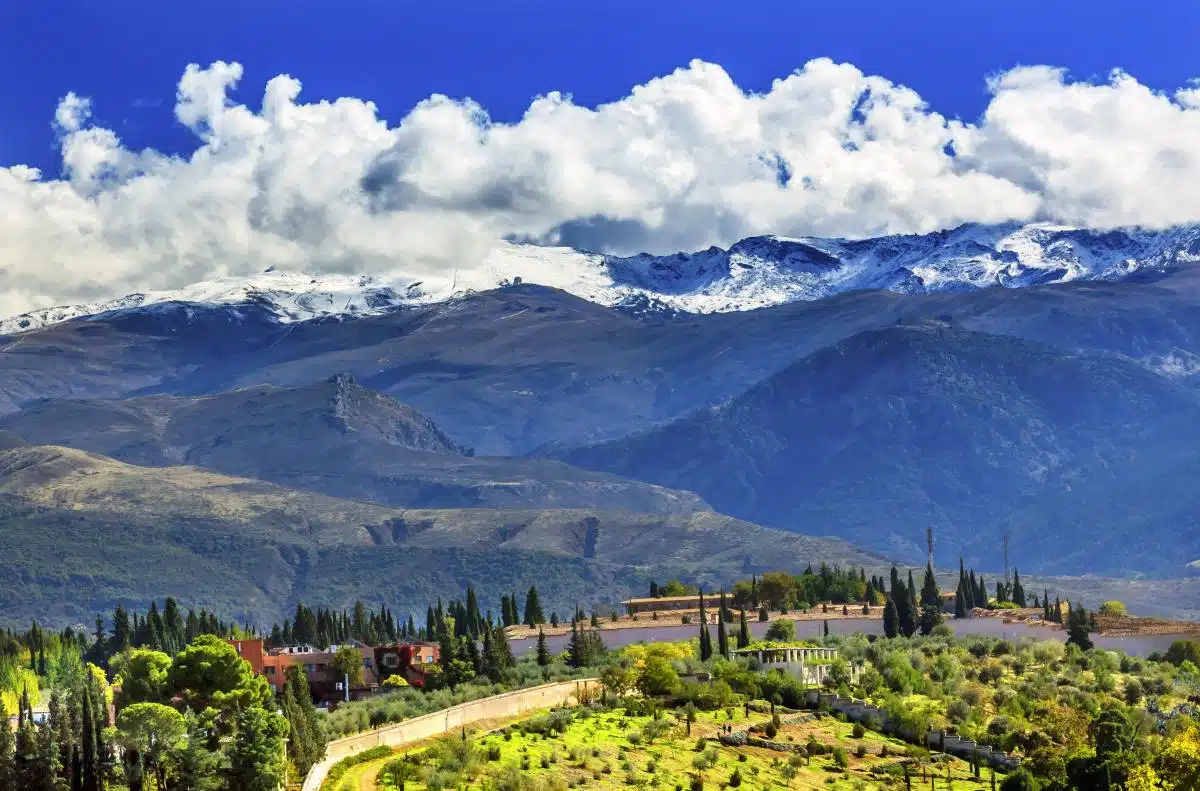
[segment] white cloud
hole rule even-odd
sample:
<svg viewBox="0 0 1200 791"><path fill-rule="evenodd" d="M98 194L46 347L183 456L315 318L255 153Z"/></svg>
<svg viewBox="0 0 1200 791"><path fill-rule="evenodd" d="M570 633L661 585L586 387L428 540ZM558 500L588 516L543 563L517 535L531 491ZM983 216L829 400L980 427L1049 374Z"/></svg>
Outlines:
<svg viewBox="0 0 1200 791"><path fill-rule="evenodd" d="M0 168L0 314L278 268L312 271L407 271L422 277L477 265L497 238L519 237L621 252L697 249L760 233L863 236L891 232L925 232L969 221L1048 219L1088 225L1164 225L1200 220L1200 89L1193 83L1168 97L1117 71L1102 84L1071 82L1061 69L1019 68L989 80L993 99L975 124L945 119L907 88L822 58L775 82L765 94L747 94L717 65L700 62L635 88L621 101L589 109L556 92L536 99L516 124L491 123L484 107L433 95L390 128L366 100L303 103L300 82L286 75L269 81L259 110L229 102L228 93L243 75L239 64L188 65L178 85L174 117L197 135L197 148L185 158L127 149L113 131L90 124L90 102L70 93L55 115L65 179L48 180L27 166Z"/></svg>

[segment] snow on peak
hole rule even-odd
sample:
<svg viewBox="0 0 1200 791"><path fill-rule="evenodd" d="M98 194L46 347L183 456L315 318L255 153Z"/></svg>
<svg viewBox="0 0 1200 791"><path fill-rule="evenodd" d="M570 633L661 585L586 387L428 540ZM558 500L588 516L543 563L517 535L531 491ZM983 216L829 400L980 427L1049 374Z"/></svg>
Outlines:
<svg viewBox="0 0 1200 791"><path fill-rule="evenodd" d="M701 313L739 311L804 300L815 300L852 290L883 289L910 294L1056 283L1078 280L1119 280L1139 271L1160 269L1200 260L1200 226L1186 226L1159 231L1128 229L1101 231L1044 224L991 226L971 225L924 235L890 236L859 240L766 236L743 239L726 250L715 247L691 253L618 257L575 250L504 242L493 249L480 267L445 274L435 282L400 271L379 275L315 275L271 270L246 278L220 278L176 290L133 294L111 301L45 309L0 320L0 335L9 335L69 320L172 303L216 305L258 305L283 323L321 318L378 315L411 306L443 302L466 294L523 282L556 288L605 306Z"/></svg>

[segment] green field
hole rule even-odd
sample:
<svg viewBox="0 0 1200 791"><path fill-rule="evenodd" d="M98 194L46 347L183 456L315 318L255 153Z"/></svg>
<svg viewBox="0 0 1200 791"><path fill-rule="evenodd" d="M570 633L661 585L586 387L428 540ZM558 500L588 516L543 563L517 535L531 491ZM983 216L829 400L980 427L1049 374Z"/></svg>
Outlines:
<svg viewBox="0 0 1200 791"><path fill-rule="evenodd" d="M787 722L798 715L785 715L774 741L787 745L822 746L811 755L750 746L723 746L716 738L727 723L735 730L771 723L771 716L750 711L749 721L741 708L699 713L687 736L687 724L672 711L649 715L620 708L585 708L539 715L483 736L454 736L391 760L362 765L346 775L337 791L466 788L474 789L659 788L664 789L725 788L861 789L883 785L905 786L900 761L909 759L914 786L928 787L927 773L934 773L936 788L979 789L991 783L988 770L976 781L968 763L955 759L934 763L902 742L868 731L856 739L851 725L826 715L812 714L807 721ZM390 768L399 767L398 777L408 777L402 784L391 779ZM922 757L904 759L907 750Z"/></svg>

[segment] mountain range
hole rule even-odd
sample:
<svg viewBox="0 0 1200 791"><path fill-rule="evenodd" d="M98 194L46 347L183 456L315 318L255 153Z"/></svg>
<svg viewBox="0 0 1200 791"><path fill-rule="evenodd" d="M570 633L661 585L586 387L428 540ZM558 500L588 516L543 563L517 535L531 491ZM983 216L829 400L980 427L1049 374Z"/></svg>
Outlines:
<svg viewBox="0 0 1200 791"><path fill-rule="evenodd" d="M325 497L330 513L363 514L353 508L421 509L462 527L436 547L404 543L404 552L458 552L453 582L444 574L420 588L427 594L454 595L466 580L480 587L485 563L472 535L496 535L516 512L551 514L538 523L577 525L589 516L624 525L657 525L662 542L649 554L618 556L585 602L603 603L637 589L651 569L676 568L715 583L742 570L838 558L879 568L890 559L921 563L925 527L934 526L941 560L997 570L1003 533L1022 573L1164 577L1193 576L1200 553L1200 495L1193 494L1200 407L1200 228L1096 230L1033 226L965 227L929 235L853 241L759 237L700 253L625 258L508 243L481 268L436 285L399 274L329 278L278 272L13 317L0 328L0 447L79 449L90 462L150 475L187 469L243 481L235 486ZM87 509L10 471L0 475L11 525L102 524L97 536L138 515L117 509L113 497ZM152 519L250 539L223 496L160 502ZM354 559L377 578L329 583L337 598L372 597L414 566L370 561L374 547ZM580 593L563 569L601 562L575 553L541 552L536 574L563 579L561 606ZM286 611L317 577L289 569L255 612ZM756 551L790 535L837 536L861 547L807 539L775 563ZM698 519L714 526L697 545L687 537ZM84 476L114 488L122 475ZM661 555L674 542L693 555ZM282 531L294 516L265 519Z"/></svg>

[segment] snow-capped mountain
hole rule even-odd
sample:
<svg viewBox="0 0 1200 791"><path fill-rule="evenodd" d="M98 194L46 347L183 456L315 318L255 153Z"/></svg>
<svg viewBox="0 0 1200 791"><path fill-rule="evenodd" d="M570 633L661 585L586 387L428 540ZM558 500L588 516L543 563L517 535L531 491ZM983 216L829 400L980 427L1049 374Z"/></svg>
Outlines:
<svg viewBox="0 0 1200 791"><path fill-rule="evenodd" d="M480 267L445 274L435 282L400 270L380 275L318 275L271 271L248 277L205 281L178 290L138 293L105 302L49 308L0 320L0 335L9 335L73 319L172 303L261 306L283 323L317 318L377 315L410 306L443 302L470 293L523 282L557 288L597 304L641 310L666 310L693 313L740 311L803 300L817 300L847 291L877 288L912 294L996 287L1012 288L1077 280L1119 280L1137 272L1159 270L1200 260L1200 226L1185 226L1159 231L1128 229L1104 231L1041 224L992 226L970 225L924 235L898 235L859 240L766 236L746 238L725 250L716 247L693 253L620 257L576 250L504 242L494 249Z"/></svg>

